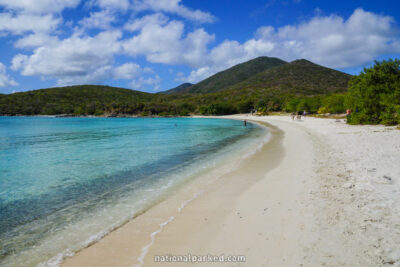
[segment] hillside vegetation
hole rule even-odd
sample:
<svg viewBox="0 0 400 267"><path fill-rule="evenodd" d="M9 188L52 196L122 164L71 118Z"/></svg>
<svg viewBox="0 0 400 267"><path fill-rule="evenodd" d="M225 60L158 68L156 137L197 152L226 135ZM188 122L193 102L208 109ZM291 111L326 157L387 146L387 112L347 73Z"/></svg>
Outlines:
<svg viewBox="0 0 400 267"><path fill-rule="evenodd" d="M349 91L346 101L346 106L352 110L352 114L348 118L348 122L352 124L376 124L380 123L388 125L395 125L400 123L400 60L396 59L397 60L391 60L379 62L375 62L373 67L366 69L357 76L353 77L350 82Z"/></svg>
<svg viewBox="0 0 400 267"><path fill-rule="evenodd" d="M175 90L174 93L195 93L199 94L212 93L216 92L221 91L231 86L247 79L256 74L271 68L286 64L286 62L282 60L277 58L265 57L259 57L244 63L239 64L226 70L220 72L196 84L181 90Z"/></svg>
<svg viewBox="0 0 400 267"><path fill-rule="evenodd" d="M170 89L166 91L165 91L159 93L164 93L168 94L173 93L178 93L193 85L192 83L184 83L174 88Z"/></svg>
<svg viewBox="0 0 400 267"><path fill-rule="evenodd" d="M54 115L58 114L81 115L98 115L111 116L134 115L146 116L150 115L169 116L196 114L213 114L217 115L249 112L255 109L261 113L273 111L306 111L314 113L319 112L344 112L344 100L350 75L314 64L305 60L300 60L288 63L276 58L260 57L238 65L216 74L195 85L185 84L166 92L152 94L126 89L103 86L86 85L44 89L5 95L0 95L0 115Z"/></svg>
<svg viewBox="0 0 400 267"><path fill-rule="evenodd" d="M64 114L87 115L101 115L107 112L111 113L115 110L119 113L124 113L131 114L141 112L143 108L143 103L148 102L155 97L151 94L132 90L106 86L86 85L77 86L43 89L0 96L0 114L13 115L19 114L26 115L47 115Z"/></svg>
<svg viewBox="0 0 400 267"><path fill-rule="evenodd" d="M302 60L297 60L290 63L266 70L228 88L228 89L239 90L252 88L267 89L272 89L279 90L280 93L284 93L310 95L319 95L346 91L348 83L351 77L350 75L318 65L304 59Z"/></svg>

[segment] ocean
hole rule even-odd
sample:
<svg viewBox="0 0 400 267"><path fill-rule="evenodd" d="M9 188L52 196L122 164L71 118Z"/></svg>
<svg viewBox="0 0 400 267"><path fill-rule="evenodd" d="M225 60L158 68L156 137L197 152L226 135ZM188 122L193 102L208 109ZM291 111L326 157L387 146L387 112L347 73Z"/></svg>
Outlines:
<svg viewBox="0 0 400 267"><path fill-rule="evenodd" d="M248 122L246 128L241 121L222 119L194 118L64 118L42 117L0 117L0 266L29 266L57 264L65 256L90 244L162 200L174 188L196 178L196 174L208 168L214 168L228 156L242 148L255 144L265 136L265 128Z"/></svg>

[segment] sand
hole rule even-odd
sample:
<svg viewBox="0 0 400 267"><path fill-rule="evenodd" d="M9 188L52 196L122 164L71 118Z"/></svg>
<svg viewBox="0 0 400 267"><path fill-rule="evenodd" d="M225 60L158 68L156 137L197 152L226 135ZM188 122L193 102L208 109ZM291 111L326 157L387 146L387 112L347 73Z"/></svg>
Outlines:
<svg viewBox="0 0 400 267"><path fill-rule="evenodd" d="M160 203L91 246L64 260L63 266L193 266L193 263L156 263L154 257L168 255L239 255L245 257L246 262L230 262L222 265L233 266L376 266L384 265L400 266L400 184L400 131L393 127L375 126L350 126L341 121L310 118L300 121L293 121L287 116L254 117L242 115L229 116L229 118L261 121L267 123L272 133L271 140L251 157L234 162L226 168L185 185ZM221 263L206 262L194 264L204 266L222 266Z"/></svg>

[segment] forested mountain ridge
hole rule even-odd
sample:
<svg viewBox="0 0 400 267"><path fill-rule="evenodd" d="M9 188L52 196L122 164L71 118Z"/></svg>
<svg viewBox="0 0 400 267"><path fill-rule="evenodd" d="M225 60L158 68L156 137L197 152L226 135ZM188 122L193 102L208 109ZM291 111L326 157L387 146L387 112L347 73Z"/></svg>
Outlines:
<svg viewBox="0 0 400 267"><path fill-rule="evenodd" d="M0 114L7 115L14 115L18 114L25 115L36 115L40 114L45 115L64 114L89 115L99 115L105 112L113 112L117 105L121 105L121 109L118 110L118 113L133 113L141 109L144 102L148 102L155 97L153 94L121 88L107 86L89 85L80 85L36 90L24 92L20 92L6 95L0 95Z"/></svg>
<svg viewBox="0 0 400 267"><path fill-rule="evenodd" d="M346 92L351 75L315 64L307 60L301 59L266 70L228 88L227 89L241 90L249 88L278 88L283 93L288 93L310 95L317 95L341 92Z"/></svg>
<svg viewBox="0 0 400 267"><path fill-rule="evenodd" d="M325 107L327 111L343 112L343 98L340 94L347 92L347 84L351 76L341 72L320 66L305 60L298 60L288 63L277 58L259 57L216 74L194 85L186 83L168 91L155 94L108 86L90 85L83 85L44 89L30 91L4 95L0 95L0 115L49 115L66 114L76 116L87 115L110 116L136 115L145 116L151 115L166 116L171 116L195 114L224 114L241 113L256 109L263 112L284 110L291 111L298 109L306 109L312 112L317 112L319 108L325 104L324 99L334 94L339 94L333 102L342 104L334 107Z"/></svg>
<svg viewBox="0 0 400 267"><path fill-rule="evenodd" d="M196 84L178 91L178 90L174 93L195 93L200 94L209 93L213 93L221 91L233 85L243 81L247 79L256 74L274 67L276 67L287 63L281 59L270 57L258 57L251 60L234 66L223 71L219 72L204 80Z"/></svg>
<svg viewBox="0 0 400 267"><path fill-rule="evenodd" d="M164 91L160 92L161 93L167 93L165 94L173 93L177 93L184 90L185 89L189 87L195 85L191 83L184 83L174 88Z"/></svg>

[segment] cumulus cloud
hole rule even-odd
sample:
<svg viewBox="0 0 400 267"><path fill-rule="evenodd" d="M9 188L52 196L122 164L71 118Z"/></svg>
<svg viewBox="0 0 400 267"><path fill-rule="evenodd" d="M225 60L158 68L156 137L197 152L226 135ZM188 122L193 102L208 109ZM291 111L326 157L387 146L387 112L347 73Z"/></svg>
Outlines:
<svg viewBox="0 0 400 267"><path fill-rule="evenodd" d="M215 17L210 13L199 10L194 10L187 7L181 4L181 0L134 0L133 8L138 11L147 10L152 10L158 12L163 12L175 14L180 16L186 19L191 20L202 23L212 22L215 21Z"/></svg>
<svg viewBox="0 0 400 267"><path fill-rule="evenodd" d="M114 69L113 74L113 78L118 80L119 79L131 80L130 85L132 89L140 90L144 90L149 89L155 92L160 91L161 82L161 78L157 75L151 75L155 72L149 67L143 68L139 65L133 62L129 62L119 66Z"/></svg>
<svg viewBox="0 0 400 267"><path fill-rule="evenodd" d="M123 45L124 51L131 56L144 55L150 62L165 63L171 63L179 57L179 51L173 47L180 46L180 39L183 33L184 25L182 22L172 21L165 25L153 24L145 24L139 34L134 36L129 40L125 41Z"/></svg>
<svg viewBox="0 0 400 267"><path fill-rule="evenodd" d="M50 12L59 12L65 8L77 6L80 0L52 0L48 7L43 6L51 0L38 0L33 6L32 1L14 0L0 0L0 4L6 11L0 14L0 36L6 34L23 35L13 44L16 49L27 49L31 52L21 52L12 59L12 69L20 71L22 75L37 76L47 79L56 79L59 85L85 83L96 83L109 79L119 79L132 80L131 86L136 89L142 86L159 90L161 82L160 77L132 62L117 66L114 61L116 56L133 57L144 57L148 62L172 65L183 65L193 69L186 78L182 73L176 74L176 80L195 83L219 71L259 56L274 56L289 61L300 58L305 58L319 64L334 68L354 67L370 62L381 55L400 53L400 38L393 18L357 9L348 19L337 15L324 16L320 15L298 24L275 28L269 25L262 26L255 33L254 37L242 42L227 40L212 46L216 36L195 24L190 29L185 25L186 20L171 19L166 14L173 14L197 22L211 22L215 19L210 13L191 9L183 5L180 0L134 0L132 5L129 0L94 0L89 3L96 6L94 11L77 23L73 33L69 36L58 28L61 24L63 18ZM124 24L120 23L124 16L117 16L127 9L135 11L132 18ZM57 8L53 7L53 2L59 4ZM141 11L146 11L146 15L142 15Z"/></svg>
<svg viewBox="0 0 400 267"><path fill-rule="evenodd" d="M347 20L337 15L323 16L317 16L298 25L289 25L279 28L275 28L271 26L264 26L258 29L255 37L243 43L227 40L216 46L207 54L202 56L209 59L203 61L208 63L192 71L184 81L196 82L226 68L259 56L267 56L278 57L288 61L303 58L310 60L319 64L334 68L342 68L359 66L372 61L382 54L400 53L400 38L392 17L375 14L361 9L356 9Z"/></svg>
<svg viewBox="0 0 400 267"><path fill-rule="evenodd" d="M160 90L161 82L161 78L157 75L153 76L155 77L147 77L149 78L142 77L133 80L130 84L131 88L136 90L143 89L149 87L155 92L161 91Z"/></svg>
<svg viewBox="0 0 400 267"><path fill-rule="evenodd" d="M6 66L2 63L0 61L0 87L12 86L16 86L19 84L11 78L9 76L6 71Z"/></svg>
<svg viewBox="0 0 400 267"><path fill-rule="evenodd" d="M147 15L129 22L124 25L124 29L133 32L140 30L143 28L147 25L165 25L169 21L168 17L161 13L155 13L153 14Z"/></svg>
<svg viewBox="0 0 400 267"><path fill-rule="evenodd" d="M109 9L113 9L126 10L130 7L130 3L129 0L95 0L94 3L96 5L100 7L100 8Z"/></svg>
<svg viewBox="0 0 400 267"><path fill-rule="evenodd" d="M100 10L102 11L95 12L91 12L89 16L81 20L79 23L83 28L88 29L96 28L97 29L109 29L111 24L111 23L115 22L116 18L114 14L111 11L107 10Z"/></svg>
<svg viewBox="0 0 400 267"><path fill-rule="evenodd" d="M48 43L35 49L32 55L17 54L12 61L12 70L20 70L22 75L29 76L38 76L44 79L48 78L52 78L57 80L58 85L65 85L85 83L98 83L111 77L112 71L112 65L114 61L114 55L120 50L120 46L118 42L122 35L121 31L108 31L99 33L95 37L74 35L69 38Z"/></svg>
<svg viewBox="0 0 400 267"><path fill-rule="evenodd" d="M148 24L142 24L143 19L134 22L130 25L137 25L133 28L140 29L139 34L135 35L131 38L123 42L123 51L132 56L145 55L147 60L154 63L177 64L184 64L193 67L198 67L204 64L204 56L207 52L207 45L215 39L214 35L210 35L203 29L198 29L184 36L184 26L183 22L174 20L167 22L163 20L146 17Z"/></svg>
<svg viewBox="0 0 400 267"><path fill-rule="evenodd" d="M125 79L130 80L144 74L152 74L153 70L150 68L143 68L139 65L135 63L129 62L131 63L126 63L115 68L114 71L114 76L113 74L114 79Z"/></svg>
<svg viewBox="0 0 400 267"><path fill-rule="evenodd" d="M26 13L35 13L37 14L54 13L62 12L61 11L66 8L73 8L77 6L80 2L80 0L22 0L0 0L0 5L9 10L22 11Z"/></svg>
<svg viewBox="0 0 400 267"><path fill-rule="evenodd" d="M23 34L27 32L37 32L46 33L54 31L62 20L58 18L56 18L52 15L38 15L20 14L16 15L9 13L0 13L0 32L9 33L19 35Z"/></svg>
<svg viewBox="0 0 400 267"><path fill-rule="evenodd" d="M126 63L114 69L114 78L117 79L132 79L136 77L141 73L141 69L139 65L135 63Z"/></svg>
<svg viewBox="0 0 400 267"><path fill-rule="evenodd" d="M14 45L17 48L25 49L34 48L46 45L54 45L58 42L58 38L44 33L33 33L17 40Z"/></svg>
<svg viewBox="0 0 400 267"><path fill-rule="evenodd" d="M336 68L341 68L355 66L371 61L381 54L400 52L400 40L392 17L379 15L359 9L358 9L346 20L339 16L334 15L322 17L318 16L307 22L293 26L289 25L281 28L275 29L271 27L263 27L258 30L258 37L257 41L264 42L270 42L274 44L274 49L271 50L270 54L289 60L297 58L306 58L312 61L328 66Z"/></svg>

